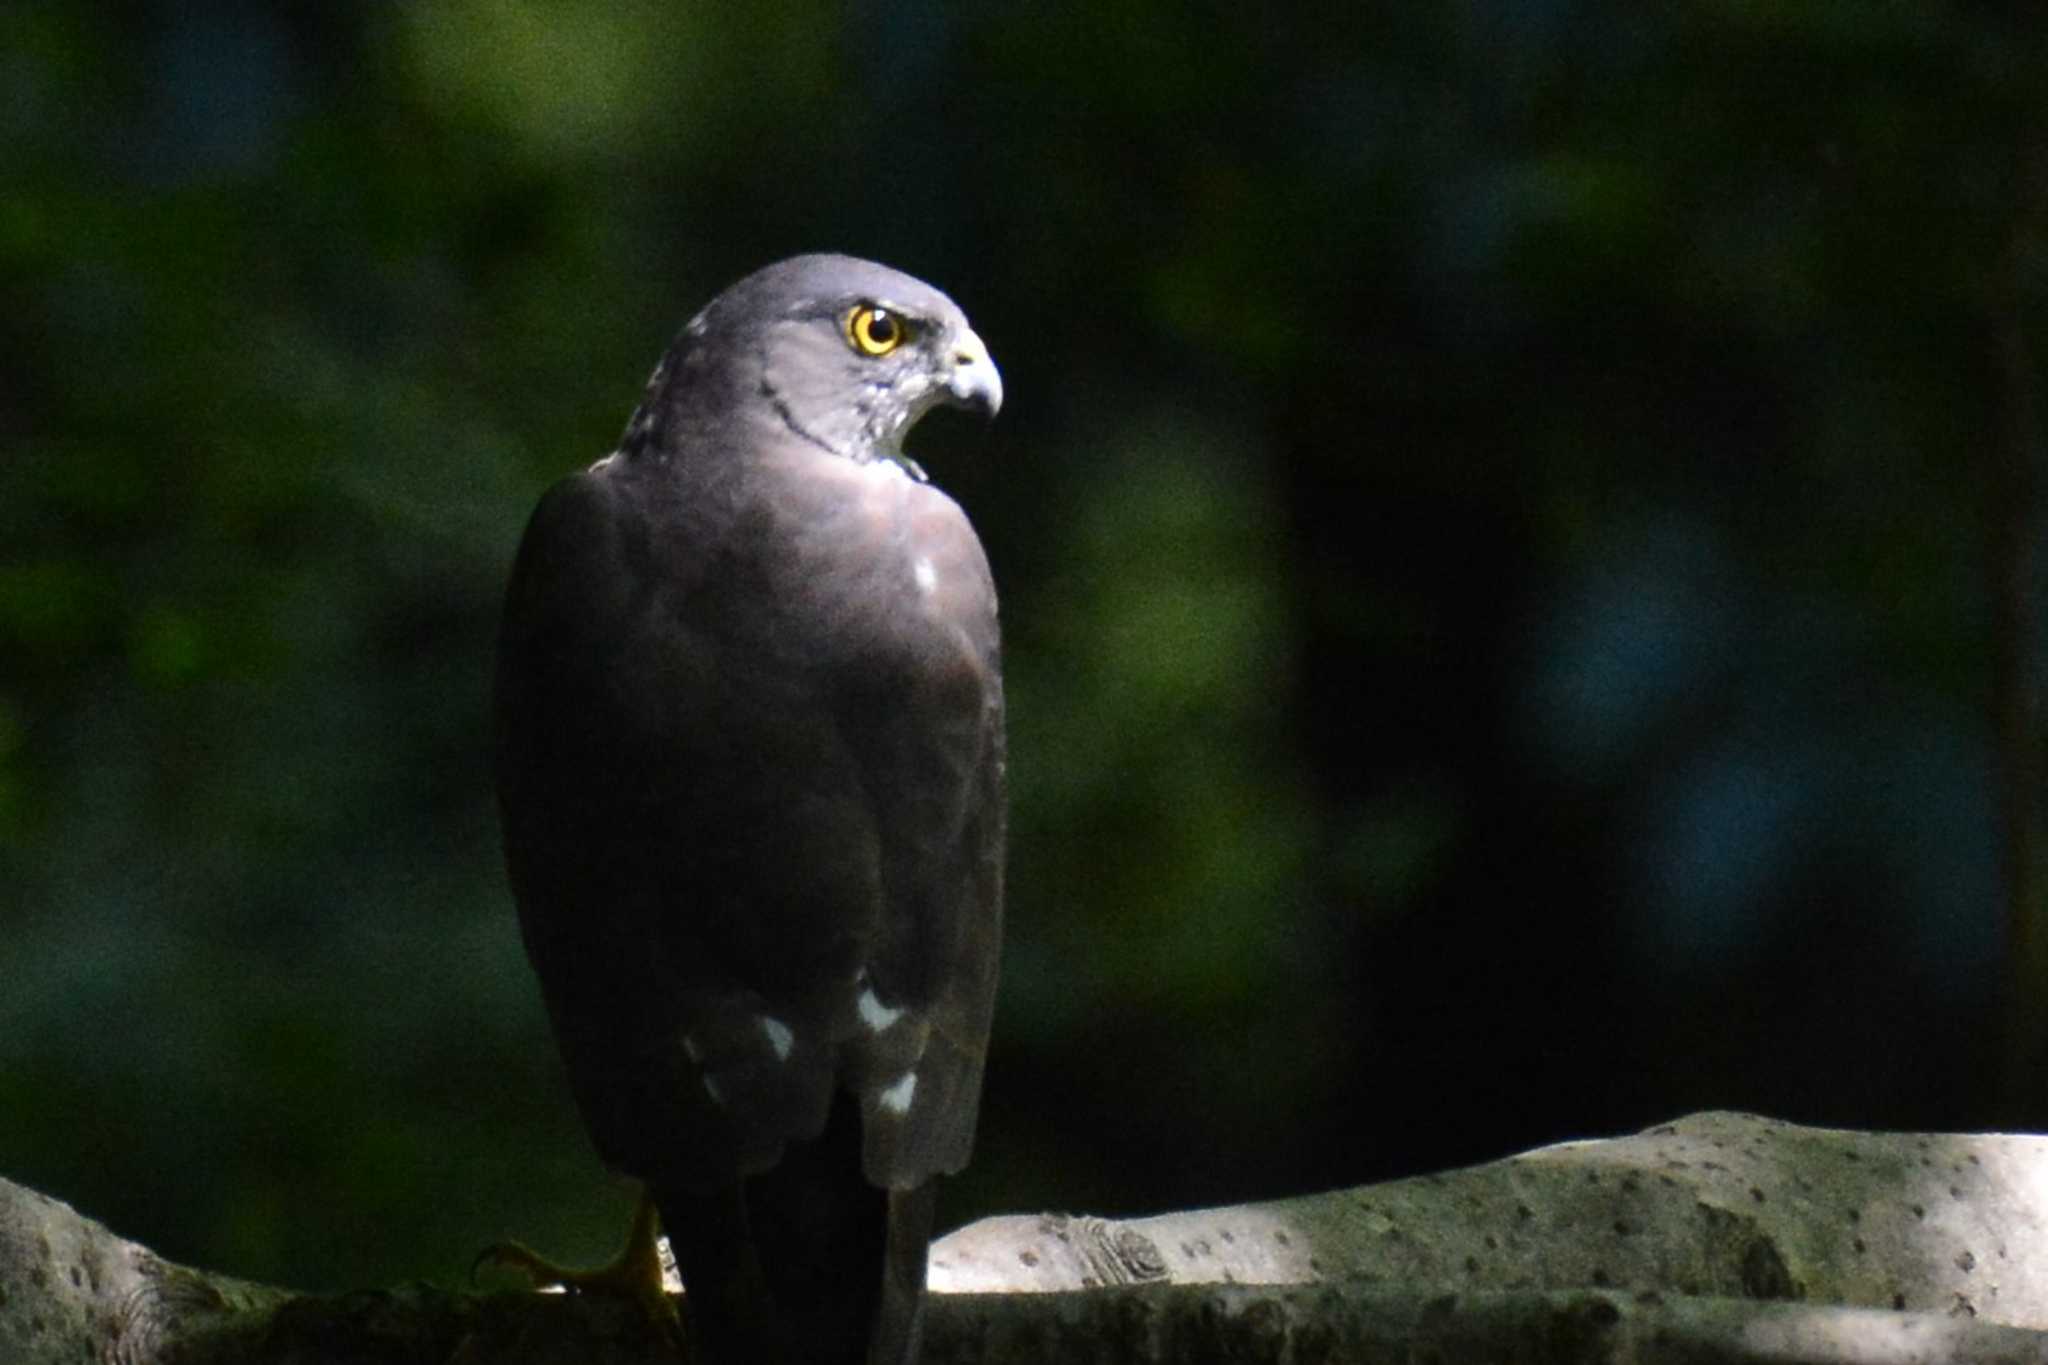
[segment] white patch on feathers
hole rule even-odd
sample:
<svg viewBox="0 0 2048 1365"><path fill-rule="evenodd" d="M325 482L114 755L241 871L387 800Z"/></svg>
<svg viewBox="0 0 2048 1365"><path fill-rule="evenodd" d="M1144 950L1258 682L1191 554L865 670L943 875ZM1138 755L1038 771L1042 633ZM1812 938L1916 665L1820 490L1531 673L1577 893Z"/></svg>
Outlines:
<svg viewBox="0 0 2048 1365"><path fill-rule="evenodd" d="M893 1025L902 1015L902 1008L884 1006L871 987L863 990L857 1002L859 1017L871 1031L879 1033Z"/></svg>
<svg viewBox="0 0 2048 1365"><path fill-rule="evenodd" d="M880 1093L878 1100L880 1107L893 1114L900 1116L907 1113L910 1108L916 1086L917 1077L914 1072L906 1072L897 1083Z"/></svg>

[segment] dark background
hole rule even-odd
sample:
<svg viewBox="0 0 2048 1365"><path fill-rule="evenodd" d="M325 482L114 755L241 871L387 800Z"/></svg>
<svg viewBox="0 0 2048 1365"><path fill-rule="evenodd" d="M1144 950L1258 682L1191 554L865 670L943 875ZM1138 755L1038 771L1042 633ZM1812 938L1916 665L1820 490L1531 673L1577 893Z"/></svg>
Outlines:
<svg viewBox="0 0 2048 1365"><path fill-rule="evenodd" d="M1039 3L669 4L40 5L0 8L0 1169L180 1258L308 1288L461 1277L476 1248L509 1234L571 1259L609 1251L628 1197L591 1157L559 1075L498 863L484 724L497 599L525 515L545 483L609 450L670 334L731 278L794 250L874 255L951 291L1004 367L1009 405L993 428L935 416L913 448L980 526L1005 595L1015 803L1007 971L976 1166L948 1190L946 1221L1006 1210L1152 1211L1410 1174L1721 1105L1852 1126L2048 1125L2048 1083L2009 1064L1993 661L1999 639L1992 529L2036 510L2009 472L2040 375L2043 48L2029 9L1919 2L1607 4L1514 0L1376 7Z"/></svg>

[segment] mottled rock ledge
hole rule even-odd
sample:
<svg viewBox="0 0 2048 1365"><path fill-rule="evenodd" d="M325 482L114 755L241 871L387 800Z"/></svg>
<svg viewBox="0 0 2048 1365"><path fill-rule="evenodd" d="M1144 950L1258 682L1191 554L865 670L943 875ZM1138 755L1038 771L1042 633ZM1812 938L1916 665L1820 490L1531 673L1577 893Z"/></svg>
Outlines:
<svg viewBox="0 0 2048 1365"><path fill-rule="evenodd" d="M1618 1139L1565 1143L1472 1168L1301 1198L1119 1221L1053 1214L993 1218L955 1232L933 1246L927 1364L1035 1361L1501 1361L2048 1361L2048 1138L2004 1135L1878 1134L1806 1128L1745 1115L1710 1112ZM0 1180L0 1358L9 1361L223 1362L659 1360L662 1347L622 1305L531 1293L464 1293L419 1286L335 1296L305 1296L172 1265L55 1201Z"/></svg>

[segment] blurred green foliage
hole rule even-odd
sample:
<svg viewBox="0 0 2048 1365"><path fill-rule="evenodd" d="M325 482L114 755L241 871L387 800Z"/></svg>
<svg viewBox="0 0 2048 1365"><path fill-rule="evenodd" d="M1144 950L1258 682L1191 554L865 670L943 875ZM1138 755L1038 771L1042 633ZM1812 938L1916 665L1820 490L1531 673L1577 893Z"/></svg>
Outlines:
<svg viewBox="0 0 2048 1365"><path fill-rule="evenodd" d="M2043 323L2039 188L2048 56L2027 12L1980 3L1464 3L1346 10L1145 4L548 4L103 7L30 1L0 11L0 1165L176 1257L313 1287L459 1276L477 1247L511 1233L566 1257L602 1255L624 1215L569 1109L498 869L484 726L496 599L524 516L547 481L606 452L672 329L729 279L792 250L849 249L929 277L964 304L1007 374L1010 407L990 430L935 417L918 454L982 526L1005 594L1014 755L1013 927L979 1163L953 1190L948 1214L1242 1198L1435 1165L1719 1102L1845 1122L1965 1126L1988 1111L1999 931L1989 776L1982 471L2013 395L1989 351L1996 318Z"/></svg>

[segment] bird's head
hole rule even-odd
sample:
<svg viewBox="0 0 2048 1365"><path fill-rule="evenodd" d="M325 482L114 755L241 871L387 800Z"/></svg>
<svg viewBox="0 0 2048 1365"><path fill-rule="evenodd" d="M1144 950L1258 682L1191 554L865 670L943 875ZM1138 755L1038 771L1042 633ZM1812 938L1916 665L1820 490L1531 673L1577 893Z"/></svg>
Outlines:
<svg viewBox="0 0 2048 1365"><path fill-rule="evenodd" d="M821 253L795 257L764 268L731 286L694 317L650 385L648 399L627 436L660 423L664 406L696 403L727 416L734 405L759 406L761 419L782 423L805 441L859 463L887 458L922 476L901 450L905 435L926 412L942 402L993 416L1003 402L1000 373L959 307L945 294L910 276L870 261Z"/></svg>

